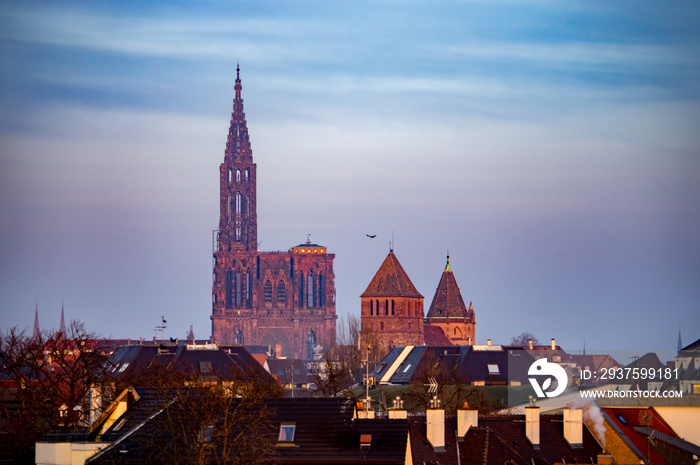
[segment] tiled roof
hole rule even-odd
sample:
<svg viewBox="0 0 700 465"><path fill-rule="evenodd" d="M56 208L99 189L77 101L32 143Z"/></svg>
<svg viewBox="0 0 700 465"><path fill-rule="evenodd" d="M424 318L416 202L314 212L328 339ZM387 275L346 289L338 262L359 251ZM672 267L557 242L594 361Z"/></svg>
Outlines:
<svg viewBox="0 0 700 465"><path fill-rule="evenodd" d="M540 447L535 449L525 434L524 415L500 415L489 417L480 417L478 427L470 429L465 436L461 451L461 463L465 465L477 464L481 465L510 463L523 465L565 463L595 463L597 454L602 450L586 427L583 428L583 443L581 448L572 448L563 437L563 421L561 415L540 415Z"/></svg>
<svg viewBox="0 0 700 465"><path fill-rule="evenodd" d="M270 427L255 434L268 435L273 444L279 444L274 449L275 463L313 463L319 465L329 463L371 463L404 464L408 434L408 420L354 420L354 401L350 399L332 398L299 399L269 398L263 404L270 411L269 423ZM168 463L167 459L158 453L172 441L163 425L167 421L169 405L164 410L162 405L149 404L139 411L136 402L124 416L133 415L140 424L131 434L89 459L88 463L97 464L118 462L123 463ZM289 443L277 443L281 423L294 424L294 437ZM237 424L230 425L234 434L247 425ZM230 409L240 408L238 402L234 402ZM145 395L139 402L146 401L149 397ZM192 416L196 420L197 412L192 412ZM361 445L361 435L366 443Z"/></svg>
<svg viewBox="0 0 700 465"><path fill-rule="evenodd" d="M623 441L627 440L632 447L630 447L636 455L645 457L653 463L665 463L662 458L654 448L647 448L648 443L647 436L634 427L644 427L651 428L664 435L669 436L677 437L674 431L652 407L602 407L605 419L615 432L620 435Z"/></svg>
<svg viewBox="0 0 700 465"><path fill-rule="evenodd" d="M424 324L424 344L431 346L446 346L453 345L444 333L442 328L438 326L432 326L428 324Z"/></svg>
<svg viewBox="0 0 700 465"><path fill-rule="evenodd" d="M384 261L361 297L406 297L421 298L423 297L417 290L404 270L393 252L390 252Z"/></svg>
<svg viewBox="0 0 700 465"><path fill-rule="evenodd" d="M447 265L443 272L426 318L446 318L450 317L473 318L473 310L470 311L465 304L453 273L449 265L449 257Z"/></svg>

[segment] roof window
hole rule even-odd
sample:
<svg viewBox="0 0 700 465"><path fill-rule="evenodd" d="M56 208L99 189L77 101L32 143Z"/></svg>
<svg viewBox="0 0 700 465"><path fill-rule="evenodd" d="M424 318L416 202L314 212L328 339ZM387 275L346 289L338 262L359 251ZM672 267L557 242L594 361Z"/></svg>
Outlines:
<svg viewBox="0 0 700 465"><path fill-rule="evenodd" d="M497 364L487 364L488 370L490 375L499 374L500 374L499 368Z"/></svg>
<svg viewBox="0 0 700 465"><path fill-rule="evenodd" d="M294 441L296 422L282 422L280 425L279 435L278 438L278 442L292 442Z"/></svg>
<svg viewBox="0 0 700 465"><path fill-rule="evenodd" d="M403 373L407 373L408 371L412 366L412 364L410 363L408 364L407 364L403 371Z"/></svg>

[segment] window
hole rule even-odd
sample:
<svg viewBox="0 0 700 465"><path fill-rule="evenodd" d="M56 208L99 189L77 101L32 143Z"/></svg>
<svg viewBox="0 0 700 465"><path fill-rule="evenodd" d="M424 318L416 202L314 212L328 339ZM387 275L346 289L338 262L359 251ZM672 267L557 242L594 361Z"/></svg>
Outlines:
<svg viewBox="0 0 700 465"><path fill-rule="evenodd" d="M375 372L376 374L380 374L383 369L385 368L386 364L384 363L380 363L378 367L377 367Z"/></svg>
<svg viewBox="0 0 700 465"><path fill-rule="evenodd" d="M310 329L307 334L306 342L307 348L307 358L310 360L314 358L314 353L317 342L316 333Z"/></svg>
<svg viewBox="0 0 700 465"><path fill-rule="evenodd" d="M489 372L490 375L498 374L500 373L499 368L497 364L487 364L487 365Z"/></svg>
<svg viewBox="0 0 700 465"><path fill-rule="evenodd" d="M391 301L391 314L392 316L395 315L395 302L393 298Z"/></svg>
<svg viewBox="0 0 700 465"><path fill-rule="evenodd" d="M233 169L229 168L228 173L228 182L230 183L232 179L232 170Z"/></svg>
<svg viewBox="0 0 700 465"><path fill-rule="evenodd" d="M245 173L245 180L246 182L249 181L249 168L246 168Z"/></svg>
<svg viewBox="0 0 700 465"><path fill-rule="evenodd" d="M236 171L236 182L240 182L241 180L241 170L239 169L237 170Z"/></svg>
<svg viewBox="0 0 700 465"><path fill-rule="evenodd" d="M314 307L314 279L313 272L310 271L308 276L307 279L307 307L312 308L310 307Z"/></svg>
<svg viewBox="0 0 700 465"><path fill-rule="evenodd" d="M241 193L239 192L236 193L235 201L236 203L235 208L236 210L235 211L236 215L240 215L242 210L241 207Z"/></svg>
<svg viewBox="0 0 700 465"><path fill-rule="evenodd" d="M370 301L370 316L373 316L374 312L374 303L371 299Z"/></svg>
<svg viewBox="0 0 700 465"><path fill-rule="evenodd" d="M279 442L292 442L294 441L296 422L282 422L280 426L279 434L278 439Z"/></svg>
<svg viewBox="0 0 700 465"><path fill-rule="evenodd" d="M242 332L240 328L239 328L235 330L234 337L234 344L238 344L242 345L244 344L244 340Z"/></svg>
<svg viewBox="0 0 700 465"><path fill-rule="evenodd" d="M266 280L264 286L264 299L265 303L272 303L272 283L268 280Z"/></svg>
<svg viewBox="0 0 700 465"><path fill-rule="evenodd" d="M388 316L389 314L389 302L387 298L385 301L385 316Z"/></svg>
<svg viewBox="0 0 700 465"><path fill-rule="evenodd" d="M278 282L277 289L277 302L280 304L285 304L286 302L286 288L285 283L282 279Z"/></svg>
<svg viewBox="0 0 700 465"><path fill-rule="evenodd" d="M202 427L202 428L200 432L200 442L204 442L208 443L211 442L212 438L212 434L214 429L214 425L209 425Z"/></svg>
<svg viewBox="0 0 700 465"><path fill-rule="evenodd" d="M207 373L211 373L213 368L213 366L211 361L200 361L199 364L200 372L204 374Z"/></svg>
<svg viewBox="0 0 700 465"><path fill-rule="evenodd" d="M408 363L410 364L407 364L403 371L403 373L407 373L410 368L412 367L412 363Z"/></svg>

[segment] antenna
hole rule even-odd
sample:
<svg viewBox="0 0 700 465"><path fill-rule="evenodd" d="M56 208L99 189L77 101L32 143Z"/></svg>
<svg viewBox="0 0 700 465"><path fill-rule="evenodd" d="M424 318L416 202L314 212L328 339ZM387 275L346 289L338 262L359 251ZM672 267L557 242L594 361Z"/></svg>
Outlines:
<svg viewBox="0 0 700 465"><path fill-rule="evenodd" d="M161 316L161 325L158 325L154 327L154 329L156 333L160 332L161 334L161 343L165 342L164 341L164 331L167 327L166 322L167 324L167 320L165 320L164 316Z"/></svg>

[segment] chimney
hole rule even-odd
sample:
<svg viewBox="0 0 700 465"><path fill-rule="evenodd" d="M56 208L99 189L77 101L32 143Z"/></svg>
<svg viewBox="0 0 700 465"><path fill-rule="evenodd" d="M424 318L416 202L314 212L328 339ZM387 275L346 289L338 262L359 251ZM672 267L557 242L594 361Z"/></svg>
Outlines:
<svg viewBox="0 0 700 465"><path fill-rule="evenodd" d="M407 411L403 407L403 402L398 395L394 400L392 408L388 410L388 415L389 419L407 419Z"/></svg>
<svg viewBox="0 0 700 465"><path fill-rule="evenodd" d="M427 438L435 451L441 452L445 450L444 417L444 410L440 408L440 401L435 396L431 401L431 408L426 409Z"/></svg>
<svg viewBox="0 0 700 465"><path fill-rule="evenodd" d="M282 358L282 351L281 344L277 343L275 346L275 358Z"/></svg>
<svg viewBox="0 0 700 465"><path fill-rule="evenodd" d="M552 338L551 341L551 348L552 350L556 350L556 345L555 338Z"/></svg>
<svg viewBox="0 0 700 465"><path fill-rule="evenodd" d="M533 350L533 340L531 339L529 339L528 344L529 350Z"/></svg>
<svg viewBox="0 0 700 465"><path fill-rule="evenodd" d="M582 447L582 438L583 424L582 419L583 413L582 409L577 409L565 408L563 411L564 431L564 437L571 447Z"/></svg>
<svg viewBox="0 0 700 465"><path fill-rule="evenodd" d="M490 346L491 346L492 341L491 339L487 339L487 345Z"/></svg>
<svg viewBox="0 0 700 465"><path fill-rule="evenodd" d="M610 465L613 463L611 454L604 452L601 453L597 455L597 464L602 465Z"/></svg>
<svg viewBox="0 0 700 465"><path fill-rule="evenodd" d="M457 430L458 440L461 441L465 438L464 437L471 427L478 427L478 409L468 409L468 403L465 402L464 406L465 407L457 410Z"/></svg>
<svg viewBox="0 0 700 465"><path fill-rule="evenodd" d="M527 438L536 449L539 448L540 440L540 428L539 407L529 406L525 408L525 430Z"/></svg>

